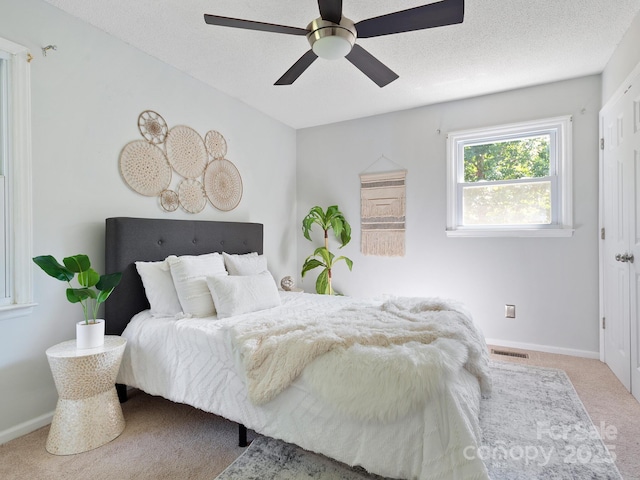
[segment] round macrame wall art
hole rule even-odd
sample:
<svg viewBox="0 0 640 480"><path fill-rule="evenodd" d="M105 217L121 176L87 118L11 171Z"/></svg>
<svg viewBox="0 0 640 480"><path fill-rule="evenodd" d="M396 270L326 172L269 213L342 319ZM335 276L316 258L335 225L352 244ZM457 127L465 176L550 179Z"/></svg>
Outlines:
<svg viewBox="0 0 640 480"><path fill-rule="evenodd" d="M186 126L179 125L170 129L165 142L167 157L171 165L176 172L186 178L193 179L201 176L207 164L208 157L206 148L201 136L194 130Z"/></svg>
<svg viewBox="0 0 640 480"><path fill-rule="evenodd" d="M160 114L150 110L146 110L139 115L138 122L138 127L141 134L149 143L156 144L160 144L164 142L168 132L168 128L166 122Z"/></svg>
<svg viewBox="0 0 640 480"><path fill-rule="evenodd" d="M178 196L180 204L188 213L198 213L203 210L206 204L206 196L201 182L193 179L185 179L180 184L178 188Z"/></svg>
<svg viewBox="0 0 640 480"><path fill-rule="evenodd" d="M205 191L207 196L214 207L223 211L229 211L234 209L239 203L242 197L243 189L241 177L237 169L233 163L226 159L221 159L210 162L205 170L204 179Z"/></svg>
<svg viewBox="0 0 640 480"><path fill-rule="evenodd" d="M221 159L225 157L227 153L227 146L226 141L222 135L219 132L211 130L205 134L205 145L208 152L212 159Z"/></svg>
<svg viewBox="0 0 640 480"><path fill-rule="evenodd" d="M159 197L161 205L164 210L168 212L176 211L180 204L178 195L175 191L167 189L162 192Z"/></svg>
<svg viewBox="0 0 640 480"><path fill-rule="evenodd" d="M230 211L237 207L242 197L243 189L241 176L234 164L225 158L227 153L227 142L222 134L215 130L208 131L204 139L193 129L187 126L180 125L169 128L163 117L152 110L145 110L138 116L138 129L144 140L137 140L126 144L120 155L119 166L124 181L137 193L147 196L157 196L162 209L167 212L174 212L180 207L188 213L198 213L204 209L208 200L216 208L223 211ZM178 174L177 178L172 179L174 171Z"/></svg>
<svg viewBox="0 0 640 480"><path fill-rule="evenodd" d="M124 147L120 155L119 165L122 176L127 184L135 191L140 194L147 196L156 196L169 187L171 181L172 171L170 166L162 150L156 146L143 140L137 140L129 143Z"/></svg>

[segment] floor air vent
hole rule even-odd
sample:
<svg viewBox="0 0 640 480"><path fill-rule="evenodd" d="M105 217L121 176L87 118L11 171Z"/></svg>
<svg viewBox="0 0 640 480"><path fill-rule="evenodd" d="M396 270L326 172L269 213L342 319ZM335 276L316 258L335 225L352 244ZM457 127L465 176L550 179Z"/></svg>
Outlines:
<svg viewBox="0 0 640 480"><path fill-rule="evenodd" d="M529 355L525 353L514 352L510 351L504 350L491 349L491 353L493 354L506 356L529 359Z"/></svg>

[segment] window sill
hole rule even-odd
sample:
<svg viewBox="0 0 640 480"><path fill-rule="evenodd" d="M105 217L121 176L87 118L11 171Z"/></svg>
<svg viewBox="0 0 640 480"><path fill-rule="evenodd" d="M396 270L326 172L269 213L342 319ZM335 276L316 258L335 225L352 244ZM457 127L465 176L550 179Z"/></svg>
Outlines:
<svg viewBox="0 0 640 480"><path fill-rule="evenodd" d="M517 237L562 238L572 237L575 230L571 228L548 228L526 229L502 228L488 229L460 228L446 231L447 237Z"/></svg>
<svg viewBox="0 0 640 480"><path fill-rule="evenodd" d="M35 303L30 303L28 304L12 305L4 306L0 307L0 321L2 320L30 315L33 311L33 307L38 305Z"/></svg>

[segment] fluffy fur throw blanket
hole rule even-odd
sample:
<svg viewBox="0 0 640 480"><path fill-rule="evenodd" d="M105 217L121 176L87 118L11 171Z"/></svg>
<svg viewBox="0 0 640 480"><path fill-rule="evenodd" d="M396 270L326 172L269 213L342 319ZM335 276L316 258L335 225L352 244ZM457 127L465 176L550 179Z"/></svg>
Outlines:
<svg viewBox="0 0 640 480"><path fill-rule="evenodd" d="M347 307L326 315L318 314L310 318L273 318L250 320L233 326L232 338L242 357L246 372L250 400L256 404L266 403L290 385L308 365L305 377L319 394L343 410L361 418L391 421L424 404L430 397L439 393L450 375L456 374L463 367L478 378L483 396L487 396L491 390L486 342L469 316L459 304L438 299L397 298L378 305Z"/></svg>

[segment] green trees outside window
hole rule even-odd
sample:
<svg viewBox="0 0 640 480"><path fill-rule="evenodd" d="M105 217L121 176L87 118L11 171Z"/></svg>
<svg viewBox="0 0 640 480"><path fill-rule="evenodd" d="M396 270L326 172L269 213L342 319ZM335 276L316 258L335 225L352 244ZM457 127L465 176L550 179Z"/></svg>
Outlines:
<svg viewBox="0 0 640 480"><path fill-rule="evenodd" d="M550 134L473 145L464 145L464 183L462 194L462 217L464 225L505 225L528 224L550 224L552 220L552 196L550 152L551 146Z"/></svg>

